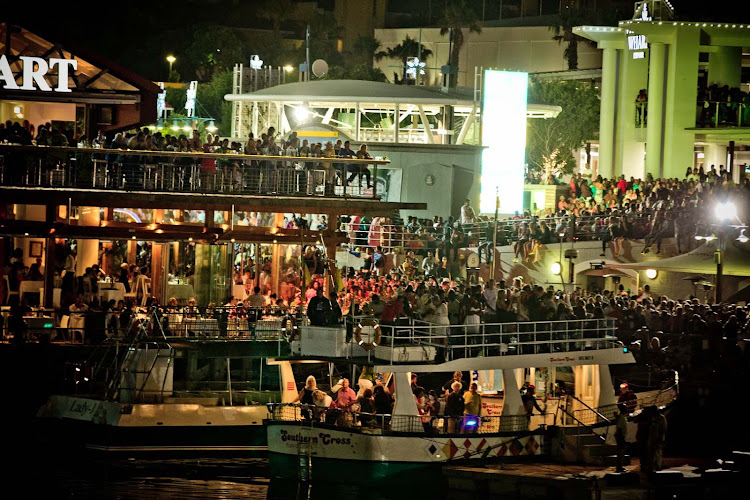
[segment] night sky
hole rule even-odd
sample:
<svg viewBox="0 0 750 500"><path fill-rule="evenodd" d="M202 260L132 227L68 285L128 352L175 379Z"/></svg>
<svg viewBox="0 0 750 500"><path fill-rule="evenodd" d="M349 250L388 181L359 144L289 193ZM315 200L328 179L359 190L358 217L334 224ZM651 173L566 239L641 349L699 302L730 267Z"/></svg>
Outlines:
<svg viewBox="0 0 750 500"><path fill-rule="evenodd" d="M166 54L179 52L180 47L196 25L211 23L240 27L268 28L268 22L255 14L259 0L159 0L151 2L95 2L88 0L76 2L30 2L21 0L4 1L0 21L14 22L51 40L71 41L88 48L148 78L157 79L165 77ZM680 19L737 23L750 23L750 0L671 0Z"/></svg>

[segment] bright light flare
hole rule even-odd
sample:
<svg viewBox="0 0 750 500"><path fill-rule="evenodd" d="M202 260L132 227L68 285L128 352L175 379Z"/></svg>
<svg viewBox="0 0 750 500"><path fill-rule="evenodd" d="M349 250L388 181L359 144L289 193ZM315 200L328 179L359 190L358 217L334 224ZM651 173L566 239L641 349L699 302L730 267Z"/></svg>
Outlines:
<svg viewBox="0 0 750 500"><path fill-rule="evenodd" d="M730 201L725 201L727 202L718 203L715 208L715 214L717 219L721 221L726 220L735 220L737 217L737 212L736 207L734 203Z"/></svg>

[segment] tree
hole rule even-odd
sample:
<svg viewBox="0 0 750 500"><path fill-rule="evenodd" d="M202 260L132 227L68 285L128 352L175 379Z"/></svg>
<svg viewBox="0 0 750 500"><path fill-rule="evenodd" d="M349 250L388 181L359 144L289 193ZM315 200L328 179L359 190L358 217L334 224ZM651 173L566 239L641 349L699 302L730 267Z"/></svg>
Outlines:
<svg viewBox="0 0 750 500"><path fill-rule="evenodd" d="M379 61L388 56L387 52L381 49L382 45L381 41L374 37L370 36L359 36L354 44L354 49L362 58L364 62L369 62L371 66L374 61Z"/></svg>
<svg viewBox="0 0 750 500"><path fill-rule="evenodd" d="M389 58L399 60L402 65L402 83L406 78L406 69L407 59L410 57L419 57L420 61L424 61L432 55L432 51L429 49L421 45L417 40L413 39L407 34L403 41L399 44L386 50L385 55Z"/></svg>
<svg viewBox="0 0 750 500"><path fill-rule="evenodd" d="M186 49L181 67L189 69L186 73L194 73L197 80L202 81L210 81L214 74L233 68L234 64L239 61L246 61L249 57L245 46L230 27L213 26L199 26L194 30L192 43Z"/></svg>
<svg viewBox="0 0 750 500"><path fill-rule="evenodd" d="M258 16L271 22L274 33L278 35L280 31L281 23L292 18L297 6L293 0L266 0L261 7L258 8Z"/></svg>
<svg viewBox="0 0 750 500"><path fill-rule="evenodd" d="M365 63L361 63L353 66L340 66L338 65L330 66L328 72L323 79L330 80L337 80L342 79L386 82L387 79L384 73L378 68L373 68L371 64Z"/></svg>
<svg viewBox="0 0 750 500"><path fill-rule="evenodd" d="M471 7L467 5L466 0L446 0L443 13L440 34L443 36L450 33L452 46L449 58L449 65L451 69L449 77L449 87L455 88L457 84L460 51L464 43L464 37L463 30L468 29L470 33L473 32L479 34L482 32L481 22Z"/></svg>
<svg viewBox="0 0 750 500"><path fill-rule="evenodd" d="M597 135L599 123L600 100L598 91L593 83L569 80L548 80L531 77L529 85L528 102L561 106L562 110L556 118L540 119L529 119L527 127L527 162L530 170L538 172L547 169L571 173L576 164L574 156L574 152L584 146L588 140L594 139Z"/></svg>
<svg viewBox="0 0 750 500"><path fill-rule="evenodd" d="M230 135L231 131L232 109L232 103L225 100L224 96L232 93L233 70L223 70L225 71L215 73L210 82L199 85L198 94L197 98L203 109L208 116L214 118L216 126L218 127L218 134L224 136Z"/></svg>
<svg viewBox="0 0 750 500"><path fill-rule="evenodd" d="M549 28L554 34L552 38L560 44L564 42L567 44L563 54L564 58L568 61L568 70L578 70L578 43L594 43L589 40L574 33L572 28L583 25L598 23L591 11L579 9L576 3L571 4L566 4L554 18ZM610 17L611 11L603 11L605 16ZM608 18L608 22L612 22Z"/></svg>

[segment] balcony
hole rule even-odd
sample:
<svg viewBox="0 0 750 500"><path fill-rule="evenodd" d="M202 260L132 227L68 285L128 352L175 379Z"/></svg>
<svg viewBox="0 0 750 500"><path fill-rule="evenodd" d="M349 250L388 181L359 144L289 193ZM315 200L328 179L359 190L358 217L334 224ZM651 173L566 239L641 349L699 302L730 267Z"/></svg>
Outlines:
<svg viewBox="0 0 750 500"><path fill-rule="evenodd" d="M275 197L279 196L371 199L378 200L376 177L378 165L389 164L387 159L330 158L250 155L226 153L198 153L190 152L115 150L91 148L0 145L0 186L4 187L73 189L121 192L187 193L234 196ZM370 177L372 187L365 187L362 177ZM356 172L352 187L346 180Z"/></svg>

